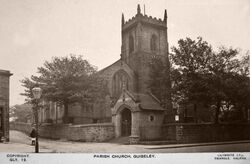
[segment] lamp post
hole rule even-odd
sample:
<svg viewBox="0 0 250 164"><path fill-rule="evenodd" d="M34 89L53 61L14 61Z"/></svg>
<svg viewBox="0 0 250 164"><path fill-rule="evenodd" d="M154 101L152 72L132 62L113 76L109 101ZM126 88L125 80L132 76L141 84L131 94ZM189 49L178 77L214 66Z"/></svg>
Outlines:
<svg viewBox="0 0 250 164"><path fill-rule="evenodd" d="M181 106L177 105L177 110L175 116L175 122L179 122L180 120L179 119L179 115L180 107Z"/></svg>
<svg viewBox="0 0 250 164"><path fill-rule="evenodd" d="M35 105L34 110L35 108L35 114L34 112L35 116L36 132L36 136L35 149L35 153L39 153L39 149L38 136L38 103L41 96L42 91L41 88L36 87L32 89L32 93L35 100Z"/></svg>

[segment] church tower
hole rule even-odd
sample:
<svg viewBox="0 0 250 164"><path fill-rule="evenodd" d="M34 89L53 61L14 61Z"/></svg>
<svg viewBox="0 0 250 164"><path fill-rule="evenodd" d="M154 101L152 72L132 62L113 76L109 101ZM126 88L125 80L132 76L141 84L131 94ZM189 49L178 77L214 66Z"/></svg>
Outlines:
<svg viewBox="0 0 250 164"><path fill-rule="evenodd" d="M105 71L108 72L114 72L111 76L112 82L110 86L113 86L114 93L119 93L117 98L115 100L111 109L112 117L112 121L115 126L115 136L117 137L130 135L130 143L134 144L139 142L139 140L152 140L161 138L162 131L161 127L164 122L169 121L173 118L172 111L170 88L171 87L169 62L167 24L167 13L165 9L163 20L151 17L141 13L140 5L137 5L137 14L126 22L124 15L122 13L121 26L122 43L121 50L121 59L116 62ZM149 92L148 83L150 79L149 75L150 71L149 65L153 58L157 57L165 61L168 68L165 74L168 80L167 80L166 97L163 102L159 101L153 94ZM125 73L119 75L120 70ZM115 92L120 91L122 86L123 86L122 92ZM153 127L160 127L158 128L151 128Z"/></svg>
<svg viewBox="0 0 250 164"><path fill-rule="evenodd" d="M168 44L167 21L167 13L165 9L165 11L163 20L151 17L141 13L140 5L137 6L137 14L126 22L123 13L122 18L121 24L122 30L121 35L122 35L121 58L135 73L136 77L136 85L135 83L136 92L141 93L146 93L148 89L147 84L148 79L149 81L149 68L148 63L150 62L151 58L156 56L163 57L165 56L169 65L168 54Z"/></svg>

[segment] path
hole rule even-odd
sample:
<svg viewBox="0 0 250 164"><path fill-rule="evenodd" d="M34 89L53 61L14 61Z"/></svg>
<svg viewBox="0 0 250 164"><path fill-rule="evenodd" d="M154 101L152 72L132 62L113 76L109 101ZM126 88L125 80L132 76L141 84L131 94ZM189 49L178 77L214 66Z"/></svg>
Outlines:
<svg viewBox="0 0 250 164"><path fill-rule="evenodd" d="M75 142L58 140L40 139L39 144L40 152L69 152L74 153L72 152L93 153L130 153L128 152L135 153L158 153L189 152L250 152L250 141L245 141L245 143L240 142L224 143L214 143L217 145L207 145L212 143L200 145L202 144L192 144L194 145L189 144L167 145L123 145L119 143L114 142L108 143L97 143ZM11 139L9 143L0 143L0 152L34 152L34 146L30 146L30 138L22 132L14 131L10 131L10 135Z"/></svg>

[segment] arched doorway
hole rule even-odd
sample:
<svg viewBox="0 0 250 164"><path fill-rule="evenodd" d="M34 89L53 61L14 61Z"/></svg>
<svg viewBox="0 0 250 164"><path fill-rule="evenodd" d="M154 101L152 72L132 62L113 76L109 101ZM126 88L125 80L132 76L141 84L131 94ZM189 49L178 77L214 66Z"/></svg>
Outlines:
<svg viewBox="0 0 250 164"><path fill-rule="evenodd" d="M130 136L131 134L131 121L132 123L131 119L132 121L131 116L131 112L128 108L124 108L121 112L121 136Z"/></svg>

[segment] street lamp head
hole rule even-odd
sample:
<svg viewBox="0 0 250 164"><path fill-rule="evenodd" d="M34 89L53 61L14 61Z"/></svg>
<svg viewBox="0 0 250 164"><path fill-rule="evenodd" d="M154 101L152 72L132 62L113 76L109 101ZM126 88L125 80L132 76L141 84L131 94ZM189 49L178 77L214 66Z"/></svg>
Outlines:
<svg viewBox="0 0 250 164"><path fill-rule="evenodd" d="M36 87L32 89L32 93L35 99L40 99L42 91L42 89L38 87Z"/></svg>

